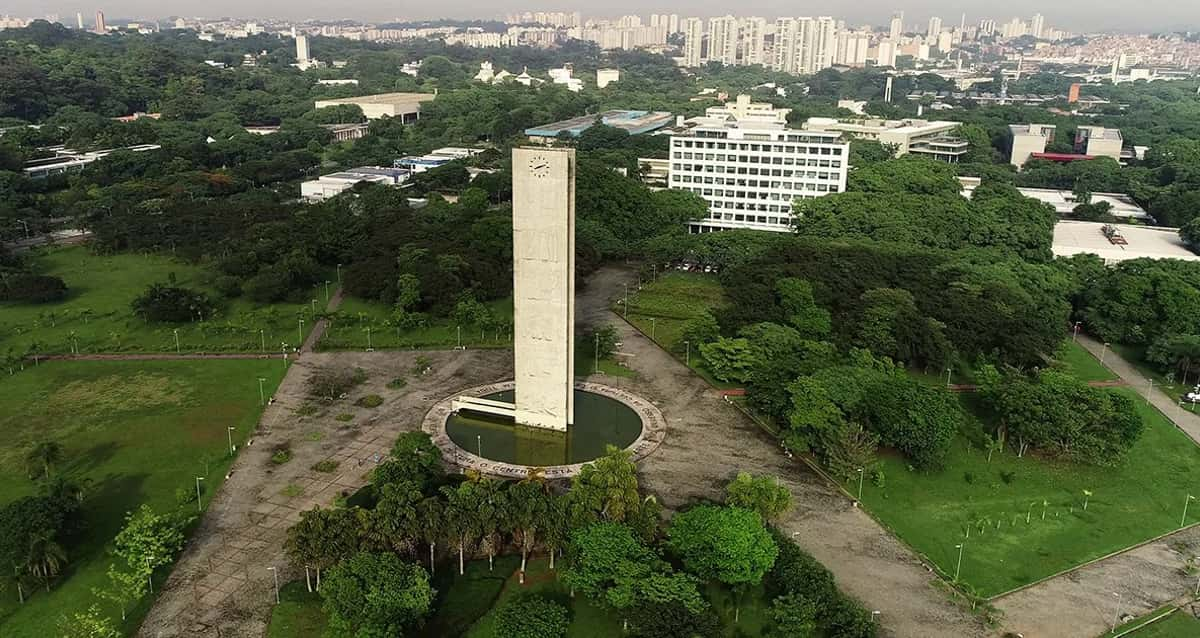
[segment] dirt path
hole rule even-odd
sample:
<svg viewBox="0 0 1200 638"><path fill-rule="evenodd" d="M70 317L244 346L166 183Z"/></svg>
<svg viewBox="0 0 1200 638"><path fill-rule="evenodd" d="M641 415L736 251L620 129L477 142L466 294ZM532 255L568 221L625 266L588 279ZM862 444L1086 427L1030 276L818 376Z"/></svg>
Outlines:
<svg viewBox="0 0 1200 638"><path fill-rule="evenodd" d="M840 586L871 609L880 611L881 636L913 638L967 638L991 635L975 617L963 611L933 586L936 580L909 550L827 482L783 455L776 443L695 374L609 310L609 300L618 296L622 283L634 279L633 272L608 267L595 274L577 299L577 318L581 324L610 323L618 328L626 360L639 376L631 380L604 376L602 382L627 388L655 402L667 417L669 433L659 449L641 463L642 484L669 509L703 499L721 499L724 484L740 471L778 476L793 492L796 507L780 525L794 534L799 543L833 572Z"/></svg>
<svg viewBox="0 0 1200 638"><path fill-rule="evenodd" d="M1090 638L1106 631L1118 614L1138 616L1192 593L1197 585L1196 577L1185 575L1182 570L1186 558L1200 554L1200 529L1192 528L1154 541L996 600L995 605L1005 612L1005 625L1008 630L1032 637ZM1150 388L1149 381L1131 364L1096 340L1080 333L1077 341L1117 375L1123 384L1132 388L1152 404L1189 437L1200 443L1200 417L1183 409L1167 395Z"/></svg>
<svg viewBox="0 0 1200 638"><path fill-rule="evenodd" d="M418 429L422 418L432 404L459 389L512 377L511 356L508 351L472 350L439 352L305 353L292 367L263 416L252 444L240 451L230 478L222 486L138 633L141 638L263 638L274 602L271 567L279 568L281 584L304 576L289 567L282 550L287 528L299 519L299 513L317 505L328 507L339 497L363 486L376 459L385 457L399 432ZM327 364L364 368L369 380L347 398L309 417L296 416L296 409L307 402L304 392L306 380L313 370ZM382 407L371 409L352 406L354 398L374 393L386 399ZM432 359L432 373L414 378L408 374L421 354ZM276 447L288 442L294 458L281 466L269 462ZM324 459L340 463L334 472L320 473L311 468ZM408 386L398 390L387 389L385 384L397 376L408 376ZM339 414L353 414L351 422L337 421Z"/></svg>

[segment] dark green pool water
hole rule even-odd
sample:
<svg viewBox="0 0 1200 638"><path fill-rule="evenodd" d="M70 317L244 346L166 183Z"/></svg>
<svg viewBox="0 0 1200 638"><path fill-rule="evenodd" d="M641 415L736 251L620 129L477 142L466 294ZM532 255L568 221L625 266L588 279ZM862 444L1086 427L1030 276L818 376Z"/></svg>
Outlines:
<svg viewBox="0 0 1200 638"><path fill-rule="evenodd" d="M561 465L588 462L603 455L608 444L622 449L633 443L642 431L641 421L635 411L623 403L601 395L574 390L575 422L565 433L539 428L516 425L510 420L472 412L453 414L448 419L446 429L448 436L461 448L491 460L522 465L537 466ZM482 398L512 402L514 394L511 390L486 395Z"/></svg>

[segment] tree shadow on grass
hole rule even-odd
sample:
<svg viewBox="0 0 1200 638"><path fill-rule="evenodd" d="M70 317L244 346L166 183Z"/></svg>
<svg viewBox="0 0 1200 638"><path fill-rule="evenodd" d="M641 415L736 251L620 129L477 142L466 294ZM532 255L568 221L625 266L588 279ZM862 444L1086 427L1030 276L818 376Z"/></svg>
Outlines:
<svg viewBox="0 0 1200 638"><path fill-rule="evenodd" d="M120 446L114 442L108 441L95 445L80 453L69 453L69 461L63 468L63 472L66 477L77 480L108 463L115 455Z"/></svg>

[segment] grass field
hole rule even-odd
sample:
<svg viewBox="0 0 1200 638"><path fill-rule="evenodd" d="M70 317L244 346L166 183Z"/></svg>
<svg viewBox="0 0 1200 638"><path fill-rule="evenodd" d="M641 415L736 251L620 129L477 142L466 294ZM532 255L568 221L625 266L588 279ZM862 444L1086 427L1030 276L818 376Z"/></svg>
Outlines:
<svg viewBox="0 0 1200 638"><path fill-rule="evenodd" d="M1127 635L1131 638L1194 638L1200 635L1200 620L1185 611L1180 610L1161 620L1148 625Z"/></svg>
<svg viewBox="0 0 1200 638"><path fill-rule="evenodd" d="M144 503L160 511L176 507L176 489L193 490L195 476L205 476L205 504L223 480L229 464L226 427L235 426L234 441L240 445L253 431L261 410L257 378L266 378L265 389L272 393L282 377L284 367L276 360L223 360L217 361L49 362L0 379L0 428L6 443L0 450L0 503L35 492L22 458L37 440L57 440L65 450L59 473L89 486L83 509L87 528L81 541L68 545L69 568L50 593L38 592L24 605L18 605L15 594L0 601L0 635L9 638L44 638L63 614L80 611L97 601L91 589L107 587L105 572L112 560L105 548L122 526L125 513ZM124 628L130 634L149 605L144 599ZM110 604L100 603L104 612L119 618L119 611Z"/></svg>
<svg viewBox="0 0 1200 638"><path fill-rule="evenodd" d="M367 349L369 328L369 346L377 349L452 348L460 344L470 348L487 347L508 348L511 344L511 336L507 329L491 329L481 331L478 327L466 326L459 328L451 318L431 318L427 327L402 329L393 325L391 308L379 302L350 297L346 297L343 302L329 329L318 345L319 350ZM485 304L500 324L511 325L513 312L511 297L489 302Z"/></svg>
<svg viewBox="0 0 1200 638"><path fill-rule="evenodd" d="M695 344L685 344L682 333L687 322L707 311L716 311L726 302L722 287L715 275L683 272L670 272L659 277L657 281L643 284L640 291L631 291L626 319L660 346L675 355L714 386L726 388L738 385L719 381L707 370ZM613 306L614 312L624 315L623 300Z"/></svg>
<svg viewBox="0 0 1200 638"><path fill-rule="evenodd" d="M322 610L320 594L314 592L310 593L303 582L298 581L285 584L280 590L280 603L273 610L266 638L322 638L328 624L326 616Z"/></svg>
<svg viewBox="0 0 1200 638"><path fill-rule="evenodd" d="M1140 397L1135 404L1147 428L1126 458L1113 468L1081 465L1030 456L1018 458L1009 450L995 454L989 463L982 441L983 427L975 420L955 442L944 469L933 474L910 471L902 457L883 454L879 465L884 474L883 487L865 482L862 497L867 508L910 545L929 557L946 575L953 579L958 559L958 544L963 544L960 580L981 595L992 596L1180 527L1185 498L1200 484L1200 448ZM1200 522L1200 507L1188 511L1187 523ZM967 410L976 409L972 395L962 395ZM1093 493L1084 512L1084 489ZM847 486L853 494L859 487L856 481ZM1117 389L1135 396L1132 389Z"/></svg>
<svg viewBox="0 0 1200 638"><path fill-rule="evenodd" d="M1118 379L1117 375L1102 364L1084 348L1077 343L1067 339L1056 354L1057 363L1078 379L1085 382L1104 381L1110 381Z"/></svg>
<svg viewBox="0 0 1200 638"><path fill-rule="evenodd" d="M178 285L214 293L211 288L203 284L201 268L161 255L94 255L86 246L53 249L35 258L36 272L62 277L68 287L68 297L60 302L41 304L0 303L0 353L23 354L36 344L39 353L152 352L175 352L175 332L177 328L180 352L259 351L264 348L276 353L284 342L291 346L298 345L301 318L305 336L312 328L313 303L260 305L241 299L232 301L204 321L181 324L149 324L131 314L130 303L152 283L166 283L173 274ZM321 286L311 294L319 311L324 306L324 292Z"/></svg>

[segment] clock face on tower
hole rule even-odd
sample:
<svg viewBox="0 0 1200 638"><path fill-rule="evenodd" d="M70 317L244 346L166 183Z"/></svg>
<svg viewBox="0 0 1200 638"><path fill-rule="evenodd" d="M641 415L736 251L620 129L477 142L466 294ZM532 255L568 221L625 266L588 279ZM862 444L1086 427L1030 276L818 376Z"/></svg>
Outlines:
<svg viewBox="0 0 1200 638"><path fill-rule="evenodd" d="M544 178L548 176L550 172L549 161L545 156L539 155L534 155L529 161L529 170L532 175L537 178Z"/></svg>

